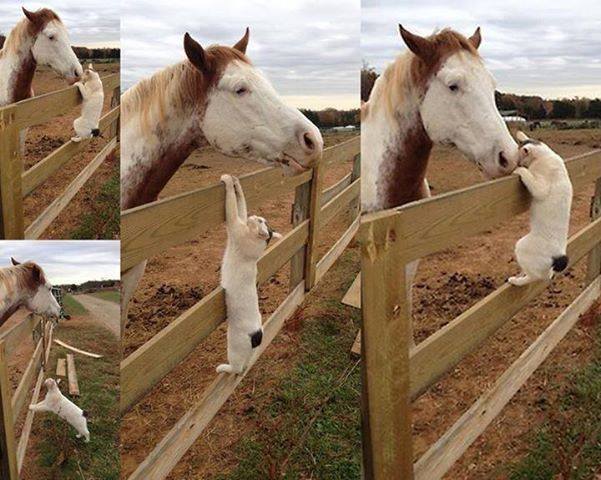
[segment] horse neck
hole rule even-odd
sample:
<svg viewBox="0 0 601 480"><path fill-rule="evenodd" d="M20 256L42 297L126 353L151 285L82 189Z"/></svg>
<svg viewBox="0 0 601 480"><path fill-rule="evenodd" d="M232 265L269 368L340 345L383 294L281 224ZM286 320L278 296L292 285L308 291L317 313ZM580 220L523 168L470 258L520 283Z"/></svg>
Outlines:
<svg viewBox="0 0 601 480"><path fill-rule="evenodd" d="M0 105L5 105L23 100L33 96L32 87L32 83L36 67L36 62L31 52L31 48L34 40L28 37L25 41L14 50L7 51L6 42L0 58Z"/></svg>
<svg viewBox="0 0 601 480"><path fill-rule="evenodd" d="M184 106L177 102L171 102L168 96L176 94L171 91L167 96L165 104L171 106L165 114L165 121L144 135L133 135L132 144L124 156L126 172L122 179L122 209L128 209L154 201L168 182L191 153L205 142L204 137L200 129L201 115L195 107ZM140 118L132 118L130 122L140 122ZM127 136L126 127L124 131Z"/></svg>
<svg viewBox="0 0 601 480"><path fill-rule="evenodd" d="M365 210L370 211L381 210L396 207L429 196L429 191L425 182L426 169L432 146L432 142L425 131L417 105L408 106L392 115L382 106L369 114L368 120L364 122L366 137L362 144L362 154L367 157L363 163L370 178L362 183L366 185L365 200Z"/></svg>

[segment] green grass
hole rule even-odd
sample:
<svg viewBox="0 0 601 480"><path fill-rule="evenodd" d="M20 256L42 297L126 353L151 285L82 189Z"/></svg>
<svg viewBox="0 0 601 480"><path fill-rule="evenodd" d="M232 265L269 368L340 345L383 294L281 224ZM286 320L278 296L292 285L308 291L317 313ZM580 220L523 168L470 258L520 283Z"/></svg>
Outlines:
<svg viewBox="0 0 601 480"><path fill-rule="evenodd" d="M75 239L111 239L118 238L120 230L120 209L119 205L120 193L120 186L118 166L107 182L103 185L99 194L93 201L94 208L92 212L84 214L81 218L80 226L71 233L70 238Z"/></svg>
<svg viewBox="0 0 601 480"><path fill-rule="evenodd" d="M549 413L549 417L543 426L534 433L532 450L522 459L511 467L510 472L511 480L587 480L595 478L595 473L601 472L601 326L598 326L597 331L594 360L572 376L569 387L563 392L558 407L553 406ZM601 323L600 317L596 323Z"/></svg>
<svg viewBox="0 0 601 480"><path fill-rule="evenodd" d="M66 293L63 298L63 303L64 309L67 314L72 316L79 315L86 315L87 311L84 306L71 295Z"/></svg>
<svg viewBox="0 0 601 480"><path fill-rule="evenodd" d="M358 329L360 311L340 304L342 296L353 280L357 265L351 254L346 253L324 281L331 285L340 285L333 293L324 294L321 287L306 300L302 329L291 334L300 336L297 354L287 359L291 364L287 374L270 390L267 404L253 410L258 428L234 446L238 464L234 471L215 477L220 480L246 480L280 478L289 480L310 478L334 480L351 480L360 478L361 437L360 426L360 367L356 359L350 359L350 349ZM260 363L254 368L261 368Z"/></svg>
<svg viewBox="0 0 601 480"><path fill-rule="evenodd" d="M94 296L103 300L115 302L113 303L120 303L120 293L119 291L111 290L105 290L103 291L91 292L90 295Z"/></svg>
<svg viewBox="0 0 601 480"><path fill-rule="evenodd" d="M119 434L120 420L118 410L119 388L119 370L120 348L112 333L94 324L74 325L68 321L62 321L55 333L55 337L83 349L104 354L103 358L97 359L75 354L76 367L81 396L74 400L80 407L89 412L88 428L91 435L90 443L86 444L80 439L76 439L74 429L54 415L48 414L36 415L34 422L35 451L37 459L38 478L59 478L63 480L118 480L120 471L119 464ZM56 345L52 348L49 372L55 372L57 358L66 356L66 350ZM67 390L66 380L62 381L61 388L64 394Z"/></svg>

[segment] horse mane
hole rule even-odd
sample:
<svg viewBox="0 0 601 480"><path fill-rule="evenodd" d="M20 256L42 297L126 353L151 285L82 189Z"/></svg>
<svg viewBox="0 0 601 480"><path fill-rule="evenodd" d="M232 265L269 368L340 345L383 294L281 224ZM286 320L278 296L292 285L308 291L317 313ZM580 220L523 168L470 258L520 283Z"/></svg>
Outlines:
<svg viewBox="0 0 601 480"><path fill-rule="evenodd" d="M249 60L243 53L230 47L218 46L210 46L204 51L211 71L209 75L203 74L187 60L171 65L140 81L123 94L121 108L126 122L129 116L139 116L142 130L148 131L151 125L164 124L167 120L166 116L167 102L175 109L184 109L195 108L201 99L205 99L209 89L216 84L227 64L233 61L240 61L251 64Z"/></svg>
<svg viewBox="0 0 601 480"><path fill-rule="evenodd" d="M16 53L20 45L22 45L27 38L33 37L43 30L50 21L56 20L61 22L60 17L52 10L45 7L34 12L40 22L35 24L24 17L16 24L5 39L0 51L0 56L2 56L6 53Z"/></svg>
<svg viewBox="0 0 601 480"><path fill-rule="evenodd" d="M394 62L388 65L382 75L375 84L366 109L366 117L383 102L387 113L392 116L399 106L423 93L428 82L432 75L436 73L445 60L452 54L463 51L476 57L481 58L477 50L465 36L449 28L432 33L427 39L434 44L436 55L428 64L409 50L397 56Z"/></svg>
<svg viewBox="0 0 601 480"><path fill-rule="evenodd" d="M14 284L18 288L22 290L34 291L39 285L47 283L44 272L36 263L29 261L15 266L0 268L0 284L4 284L9 290L13 280ZM37 268L40 273L40 278L39 282L34 279L33 272Z"/></svg>

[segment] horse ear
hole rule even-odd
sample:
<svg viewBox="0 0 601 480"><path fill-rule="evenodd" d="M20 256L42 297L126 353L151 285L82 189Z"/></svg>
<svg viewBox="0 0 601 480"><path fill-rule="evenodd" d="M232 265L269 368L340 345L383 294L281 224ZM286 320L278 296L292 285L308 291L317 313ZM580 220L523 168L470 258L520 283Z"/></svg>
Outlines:
<svg viewBox="0 0 601 480"><path fill-rule="evenodd" d="M21 262L16 261L12 256L11 259L11 263L15 266L19 265Z"/></svg>
<svg viewBox="0 0 601 480"><path fill-rule="evenodd" d="M37 23L37 16L35 12L28 11L25 7L22 7L22 10L26 18L33 23Z"/></svg>
<svg viewBox="0 0 601 480"><path fill-rule="evenodd" d="M206 74L209 70L209 67L206 55L202 46L191 37L187 31L184 37L184 49L188 59L197 69Z"/></svg>
<svg viewBox="0 0 601 480"><path fill-rule="evenodd" d="M434 46L428 39L412 33L407 30L401 25L399 23L399 28L400 34L408 48L418 57L426 61L432 58L434 53Z"/></svg>
<svg viewBox="0 0 601 480"><path fill-rule="evenodd" d="M41 281L43 274L41 268L35 263L31 265L31 267L32 277L37 284L41 283Z"/></svg>
<svg viewBox="0 0 601 480"><path fill-rule="evenodd" d="M481 30L479 25L473 35L469 38L470 44L471 42L475 49L478 49L481 43Z"/></svg>
<svg viewBox="0 0 601 480"><path fill-rule="evenodd" d="M249 27L247 27L244 35L233 47L233 49L235 49L244 54L246 53L249 37Z"/></svg>

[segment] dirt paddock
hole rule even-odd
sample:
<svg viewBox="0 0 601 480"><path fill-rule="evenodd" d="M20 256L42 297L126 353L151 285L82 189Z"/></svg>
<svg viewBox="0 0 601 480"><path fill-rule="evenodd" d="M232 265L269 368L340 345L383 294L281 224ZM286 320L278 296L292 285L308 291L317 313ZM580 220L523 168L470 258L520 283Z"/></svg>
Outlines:
<svg viewBox="0 0 601 480"><path fill-rule="evenodd" d="M416 459L465 411L576 296L582 287L584 267L582 262L560 277L540 296L414 404L414 448ZM513 256L513 244L527 229L527 218L524 214L460 245L422 260L414 288L414 313L417 342L421 341L499 286L518 269ZM530 446L529 432L543 421L546 409L561 391L570 372L587 361L592 343L593 325L578 324L487 430L468 451L446 477L450 479L507 479L507 465L524 455ZM149 261L147 270L130 308L129 321L123 345L125 356L132 352L218 285L219 267L225 240L225 229L221 227L181 246L175 247ZM122 478L127 477L175 423L201 396L204 389L214 379L214 367L225 358L225 329L223 325L154 388L123 420L121 432ZM235 448L251 429L265 428L243 413L249 401L256 410L269 398L261 394L283 379L298 357L293 339L285 335L269 349L169 477L173 479L213 478L233 470L237 463ZM258 165L223 157L208 149L193 154L166 187L163 197L217 182L222 173L241 174L256 170ZM428 172L434 195L481 182L480 172L456 151L448 148L435 148ZM532 135L547 142L566 158L601 146L601 130L541 130ZM279 231L288 232L293 192L260 206L256 213L266 217ZM277 273L260 291L263 315L269 314L285 296L288 283L288 267ZM571 229L574 233L588 222L592 185L575 193ZM342 217L323 232L320 253L324 254L347 225ZM350 163L328 171L326 184L331 185L350 170ZM350 252L356 262L356 268L346 274L350 281L359 268L358 248L351 244ZM339 135L325 139L328 144L338 143L347 137Z"/></svg>

